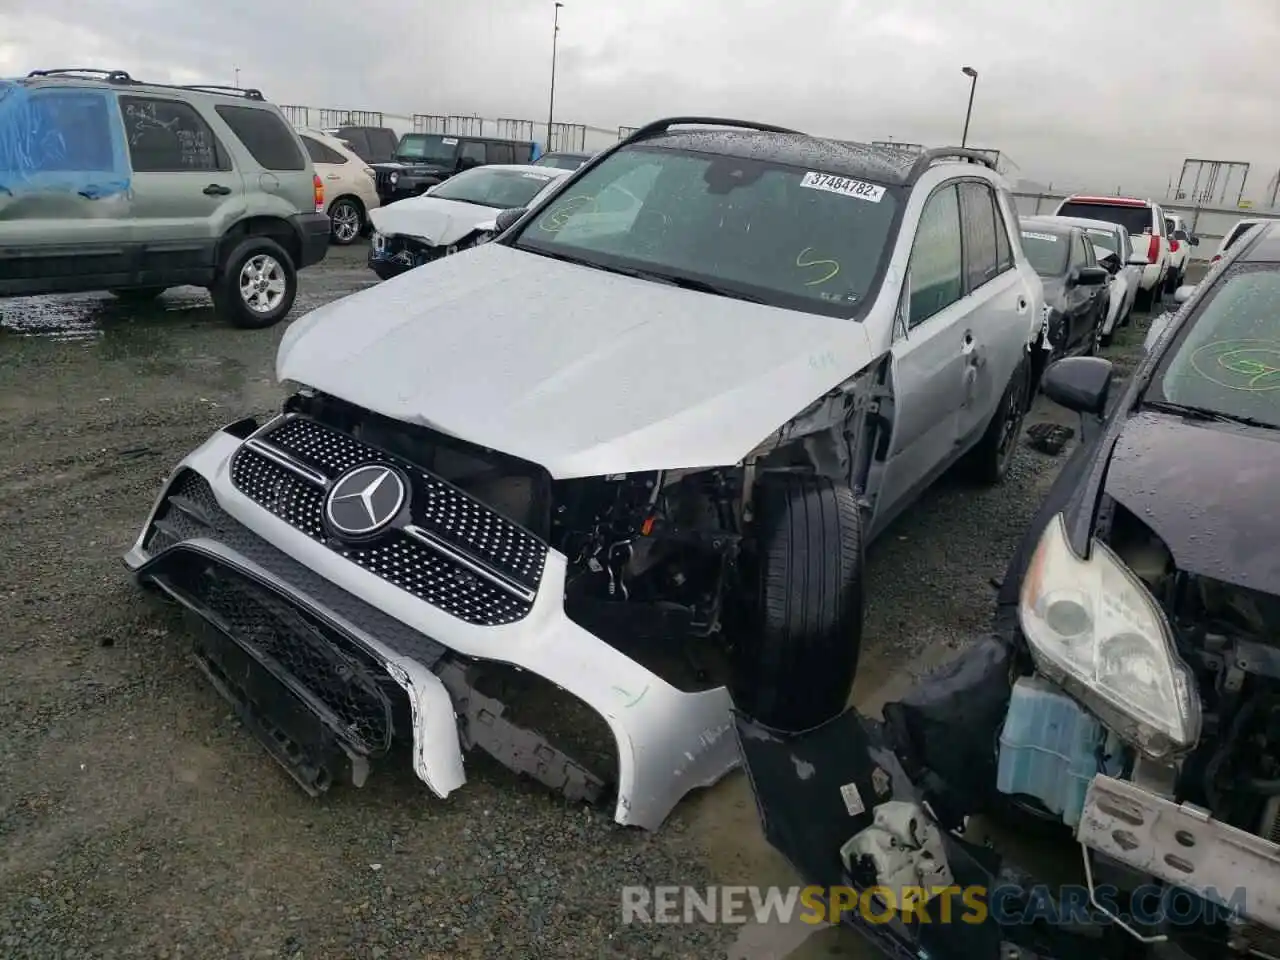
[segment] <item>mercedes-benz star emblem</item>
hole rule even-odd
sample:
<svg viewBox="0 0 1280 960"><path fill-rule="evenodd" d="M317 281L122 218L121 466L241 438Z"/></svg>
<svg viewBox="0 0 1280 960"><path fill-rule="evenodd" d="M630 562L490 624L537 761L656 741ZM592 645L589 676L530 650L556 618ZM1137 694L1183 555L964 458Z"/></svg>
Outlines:
<svg viewBox="0 0 1280 960"><path fill-rule="evenodd" d="M367 465L351 469L335 483L328 496L326 506L326 519L335 532L348 536L366 536L383 528L399 514L407 497L406 485L397 471L385 465Z"/></svg>

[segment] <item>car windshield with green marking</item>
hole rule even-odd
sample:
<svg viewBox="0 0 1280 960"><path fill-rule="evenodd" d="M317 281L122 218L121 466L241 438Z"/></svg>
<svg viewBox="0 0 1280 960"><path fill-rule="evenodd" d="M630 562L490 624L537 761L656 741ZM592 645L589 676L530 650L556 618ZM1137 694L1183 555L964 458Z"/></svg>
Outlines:
<svg viewBox="0 0 1280 960"><path fill-rule="evenodd" d="M1280 287L1280 263L1239 264L1213 283L1184 325L1160 363L1143 400L1149 404L1183 410L1192 415L1208 414L1280 429Z"/></svg>
<svg viewBox="0 0 1280 960"><path fill-rule="evenodd" d="M900 194L893 188L787 164L683 150L639 146L618 150L563 190L523 227L512 243L516 248L596 267L704 289L709 292L827 315L851 317L870 299L891 245Z"/></svg>

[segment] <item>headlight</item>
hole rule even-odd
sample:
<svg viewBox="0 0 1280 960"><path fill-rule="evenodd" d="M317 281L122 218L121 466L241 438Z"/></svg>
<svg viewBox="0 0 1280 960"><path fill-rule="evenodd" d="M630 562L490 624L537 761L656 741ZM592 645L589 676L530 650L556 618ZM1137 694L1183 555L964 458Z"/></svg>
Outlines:
<svg viewBox="0 0 1280 960"><path fill-rule="evenodd" d="M1071 549L1061 513L1049 522L1032 558L1022 588L1019 611L1021 625L1039 669L1091 707L1145 753L1157 759L1194 745L1200 736L1200 702L1189 671L1178 656L1167 620L1146 587L1104 544L1094 541L1091 558L1082 561Z"/></svg>
<svg viewBox="0 0 1280 960"><path fill-rule="evenodd" d="M399 177L399 172L392 171L388 177L389 182L393 186L398 183Z"/></svg>
<svg viewBox="0 0 1280 960"><path fill-rule="evenodd" d="M375 251L380 252L384 250L386 246L386 237L380 233L375 231L372 235L371 240L372 246Z"/></svg>

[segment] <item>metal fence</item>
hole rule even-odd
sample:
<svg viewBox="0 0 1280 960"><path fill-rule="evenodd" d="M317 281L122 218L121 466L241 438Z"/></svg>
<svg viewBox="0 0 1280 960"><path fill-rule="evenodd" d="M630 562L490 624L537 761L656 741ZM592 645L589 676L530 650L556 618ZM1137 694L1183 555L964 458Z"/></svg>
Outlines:
<svg viewBox="0 0 1280 960"><path fill-rule="evenodd" d="M548 152L557 151L585 151L586 126L582 124L562 123L552 123L546 147Z"/></svg>
<svg viewBox="0 0 1280 960"><path fill-rule="evenodd" d="M484 119L474 115L449 115L446 119L446 133L457 136L484 136Z"/></svg>
<svg viewBox="0 0 1280 960"><path fill-rule="evenodd" d="M495 121L496 131L495 136L505 139L524 141L531 141L535 139L535 121L509 118L499 118Z"/></svg>
<svg viewBox="0 0 1280 960"><path fill-rule="evenodd" d="M384 114L380 111L337 109L326 108L319 110L319 126L325 129L346 126L363 126L380 127L384 125Z"/></svg>
<svg viewBox="0 0 1280 960"><path fill-rule="evenodd" d="M281 105L280 109L287 119L296 126L300 126L311 127L310 119L311 109L310 107L298 105Z"/></svg>
<svg viewBox="0 0 1280 960"><path fill-rule="evenodd" d="M437 115L413 114L412 120L413 133L443 134L447 132L447 116Z"/></svg>

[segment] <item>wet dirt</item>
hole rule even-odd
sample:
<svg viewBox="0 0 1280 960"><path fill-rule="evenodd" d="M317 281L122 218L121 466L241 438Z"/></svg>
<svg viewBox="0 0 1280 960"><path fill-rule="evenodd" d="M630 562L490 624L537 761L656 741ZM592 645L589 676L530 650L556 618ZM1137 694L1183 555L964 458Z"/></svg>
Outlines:
<svg viewBox="0 0 1280 960"><path fill-rule="evenodd" d="M621 884L796 883L789 867L763 843L745 778L739 774L687 801L656 837L614 828L603 814L581 812L483 762L472 763L468 785L446 801L433 800L407 769L317 802L306 798L278 771L184 656L181 620L138 594L119 562L170 468L214 429L243 415L271 413L285 394L273 381L274 353L285 324L266 331L237 330L214 318L207 294L184 287L140 308L103 296L0 300L0 796L0 957L180 957L710 956L723 954L723 932L620 926L618 888ZM1022 450L1007 485L989 492L945 480L876 544L868 560L869 615L856 703L874 709L876 695L956 651L987 624L996 577L1061 460ZM294 316L373 282L358 244L304 273ZM858 940L842 931L826 931L808 942L795 957L865 956ZM1128 362L1142 339L1121 336L1109 352ZM1034 418L1062 417L1040 402Z"/></svg>

